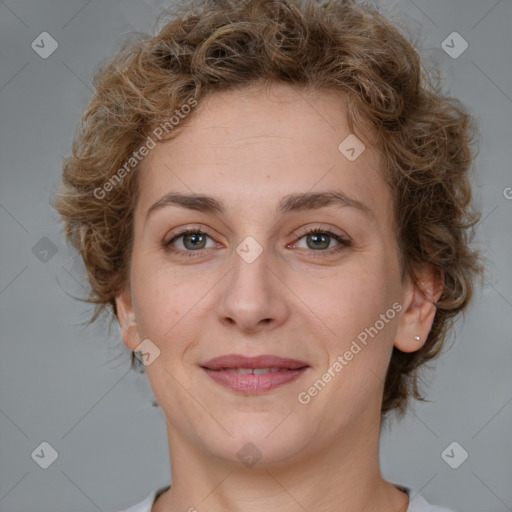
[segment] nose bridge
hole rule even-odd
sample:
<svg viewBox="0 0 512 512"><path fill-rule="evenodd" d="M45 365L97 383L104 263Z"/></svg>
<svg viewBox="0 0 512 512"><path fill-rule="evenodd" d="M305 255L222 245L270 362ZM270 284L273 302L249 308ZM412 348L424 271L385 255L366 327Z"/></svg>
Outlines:
<svg viewBox="0 0 512 512"><path fill-rule="evenodd" d="M262 326L270 324L276 325L283 322L287 314L287 307L285 303L283 294L279 291L278 281L272 269L272 256L269 250L264 248L254 237L248 236L236 247L231 256L232 271L223 291L218 307L219 320L237 324L241 329L249 331L256 330Z"/></svg>

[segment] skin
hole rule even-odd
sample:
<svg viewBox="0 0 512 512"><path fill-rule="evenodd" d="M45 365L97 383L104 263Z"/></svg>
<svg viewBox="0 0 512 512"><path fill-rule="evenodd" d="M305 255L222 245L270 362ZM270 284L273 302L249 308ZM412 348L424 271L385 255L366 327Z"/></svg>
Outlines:
<svg viewBox="0 0 512 512"><path fill-rule="evenodd" d="M175 138L154 148L144 161L134 219L134 242L129 279L125 291L116 298L124 342L132 351L145 339L151 339L161 353L146 369L154 393L166 416L173 486L156 501L152 511L252 511L406 511L409 497L381 476L378 459L383 385L393 346L407 353L420 349L430 330L442 288L431 269L423 269L421 290L401 278L392 211L392 194L385 182L381 153L370 143L375 134L365 133L366 150L352 163L337 148L351 132L346 121L346 98L335 92L308 93L280 83L267 90L255 88L216 93L197 106L189 125ZM310 367L299 379L258 396L238 393L217 384L198 366L210 358L231 353L247 355L272 354L306 361ZM403 307L306 406L298 402L298 394L306 390L347 351L358 334L374 324L396 301ZM368 206L368 213L352 206L333 206L283 213L277 211L278 202L289 193L340 191ZM208 194L224 202L225 214L212 214L171 205L156 209L146 220L147 210L169 192ZM176 250L194 252L193 257L167 251L164 247L183 227L200 228L208 234L203 244L177 237L171 245ZM245 262L235 250L248 235L254 238L264 250L252 263ZM352 242L334 253L340 242L328 237L316 242L303 234L308 228L329 229ZM263 457L250 469L241 463L236 454L249 441L256 446Z"/></svg>

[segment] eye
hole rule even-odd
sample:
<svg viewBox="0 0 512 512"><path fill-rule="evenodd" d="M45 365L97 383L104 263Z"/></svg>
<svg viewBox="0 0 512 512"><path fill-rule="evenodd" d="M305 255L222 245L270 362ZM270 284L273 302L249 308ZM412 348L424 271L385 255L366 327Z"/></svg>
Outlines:
<svg viewBox="0 0 512 512"><path fill-rule="evenodd" d="M299 242L304 239L307 247L302 247L300 248L323 252L335 252L351 245L350 241L346 239L342 236L329 230L314 228L299 236ZM333 240L335 243L333 248L332 244Z"/></svg>
<svg viewBox="0 0 512 512"><path fill-rule="evenodd" d="M187 228L176 234L168 241L163 243L164 249L169 252L189 257L200 256L202 251L214 248L220 246L209 235L200 229L196 228ZM342 236L329 230L318 228L314 228L307 231L299 237L295 245L304 240L307 247L297 247L303 250L307 250L319 253L335 253L347 247L351 247L351 242ZM212 241L208 247L208 239Z"/></svg>
<svg viewBox="0 0 512 512"><path fill-rule="evenodd" d="M182 253L188 255L192 252L196 252L204 249L208 249L216 246L216 243L212 239L213 245L207 246L207 239L211 239L207 233L199 229L187 228L174 236L172 239L164 243L165 249L174 252Z"/></svg>

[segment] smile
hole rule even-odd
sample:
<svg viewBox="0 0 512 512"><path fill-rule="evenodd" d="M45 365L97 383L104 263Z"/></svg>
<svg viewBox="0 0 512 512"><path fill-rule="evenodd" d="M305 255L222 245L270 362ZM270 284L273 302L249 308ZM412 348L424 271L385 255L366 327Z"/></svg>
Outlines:
<svg viewBox="0 0 512 512"><path fill-rule="evenodd" d="M249 357L233 354L218 357L210 360L200 365L203 371L215 382L234 391L244 394L259 394L270 391L278 387L296 380L310 367L303 361L270 355Z"/></svg>
<svg viewBox="0 0 512 512"><path fill-rule="evenodd" d="M222 370L233 373L244 374L252 374L259 375L269 373L275 373L281 371L290 370L286 368L257 368L253 369L249 368L227 368ZM221 370L216 370L219 371Z"/></svg>

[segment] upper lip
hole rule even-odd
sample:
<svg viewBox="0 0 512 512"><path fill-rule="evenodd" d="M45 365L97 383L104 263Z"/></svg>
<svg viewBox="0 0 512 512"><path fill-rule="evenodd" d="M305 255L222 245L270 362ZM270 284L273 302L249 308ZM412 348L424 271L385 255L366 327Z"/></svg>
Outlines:
<svg viewBox="0 0 512 512"><path fill-rule="evenodd" d="M219 356L200 364L201 367L213 370L240 368L254 369L263 368L272 368L297 369L309 366L306 362L295 359L278 357L278 356L268 354L250 357L236 354L228 354Z"/></svg>

